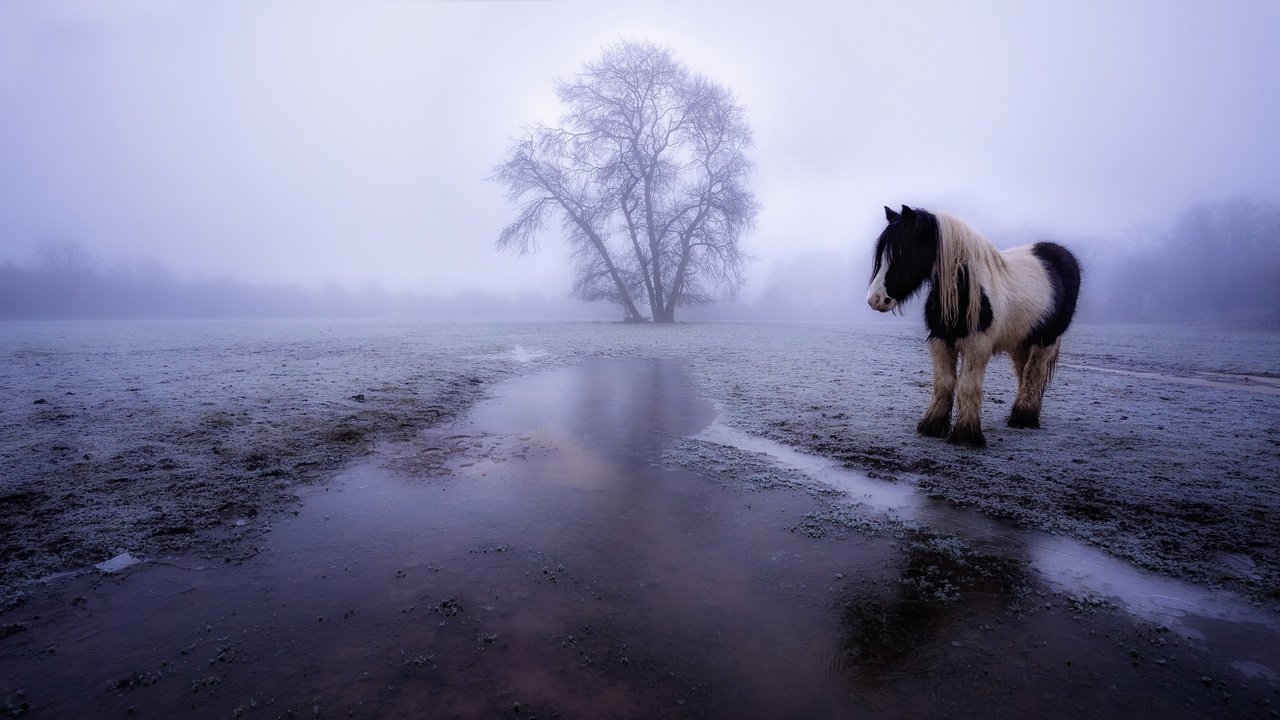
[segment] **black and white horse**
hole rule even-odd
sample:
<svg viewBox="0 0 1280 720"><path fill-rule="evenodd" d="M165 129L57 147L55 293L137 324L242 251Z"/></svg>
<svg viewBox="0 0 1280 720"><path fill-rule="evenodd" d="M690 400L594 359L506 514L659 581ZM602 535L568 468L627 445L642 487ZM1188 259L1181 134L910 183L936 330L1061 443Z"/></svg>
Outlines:
<svg viewBox="0 0 1280 720"><path fill-rule="evenodd" d="M873 274L866 301L880 313L896 310L929 283L925 314L933 365L933 401L916 429L922 435L945 438L955 444L986 447L981 427L982 388L987 364L994 353L1009 352L1019 388L1007 424L1015 428L1039 428L1042 399L1057 362L1062 336L1073 319L1081 280L1079 263L1069 250L1055 243L1041 242L1000 252L964 222L952 216L903 206L900 213L885 207L888 224L876 243ZM958 383L958 410L954 430L951 425L951 412ZM961 363L957 384L957 358Z"/></svg>

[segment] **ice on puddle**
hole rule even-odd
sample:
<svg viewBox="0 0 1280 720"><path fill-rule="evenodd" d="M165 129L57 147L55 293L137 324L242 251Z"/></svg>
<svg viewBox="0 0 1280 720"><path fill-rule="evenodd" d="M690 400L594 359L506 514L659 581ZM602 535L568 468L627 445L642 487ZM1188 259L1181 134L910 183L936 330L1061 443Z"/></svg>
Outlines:
<svg viewBox="0 0 1280 720"><path fill-rule="evenodd" d="M488 359L514 362L523 365L553 355L549 351L538 349L530 349L520 344L515 344L510 350L492 354L477 356L463 356L470 359L484 358Z"/></svg>
<svg viewBox="0 0 1280 720"><path fill-rule="evenodd" d="M1233 667L1247 677L1254 678L1261 678L1273 684L1280 680L1280 676L1269 667L1258 662L1245 660L1236 660L1231 663Z"/></svg>
<svg viewBox="0 0 1280 720"><path fill-rule="evenodd" d="M108 573L116 572L132 566L142 561L129 553L125 552L103 562L94 565L95 568L103 572Z"/></svg>
<svg viewBox="0 0 1280 720"><path fill-rule="evenodd" d="M549 352L542 350L530 350L519 344L515 344L510 356L515 362L523 364L528 363L534 360L549 356Z"/></svg>

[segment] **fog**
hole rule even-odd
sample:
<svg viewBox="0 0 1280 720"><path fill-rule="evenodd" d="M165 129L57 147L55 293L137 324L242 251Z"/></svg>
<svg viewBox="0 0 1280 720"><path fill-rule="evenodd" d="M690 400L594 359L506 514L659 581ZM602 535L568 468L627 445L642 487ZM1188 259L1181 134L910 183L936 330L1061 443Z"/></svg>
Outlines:
<svg viewBox="0 0 1280 720"><path fill-rule="evenodd" d="M909 204L962 215L1001 248L1048 237L1073 247L1086 263L1082 315L1091 320L1159 320L1239 314L1276 320L1279 287L1280 117L1280 4L1273 2L821 3L609 2L56 2L0 4L0 317L210 317L341 316L617 318L616 309L568 300L572 280L567 249L552 227L532 257L497 252L493 242L516 213L491 175L513 136L530 122L556 123L560 109L552 88L619 38L644 38L670 47L691 69L732 88L749 111L760 214L743 247L754 257L737 300L687 313L685 319L875 319L862 300L883 205Z"/></svg>

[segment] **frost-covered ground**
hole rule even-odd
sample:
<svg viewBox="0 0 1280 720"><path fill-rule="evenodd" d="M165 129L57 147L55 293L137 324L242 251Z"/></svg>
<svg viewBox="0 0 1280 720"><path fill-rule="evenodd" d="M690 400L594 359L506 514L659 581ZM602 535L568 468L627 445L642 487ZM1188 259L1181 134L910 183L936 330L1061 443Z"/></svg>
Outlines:
<svg viewBox="0 0 1280 720"><path fill-rule="evenodd" d="M10 598L32 579L96 563L127 551L138 557L184 551L226 556L252 552L253 536L241 536L237 521L291 508L296 484L319 481L381 439L403 439L465 411L496 381L592 356L682 357L730 426L811 451L1028 527L1070 535L1145 567L1211 585L1223 585L1271 605L1280 599L1280 336L1266 333L1161 327L1076 327L1068 334L1058 374L1047 397L1042 430L1008 430L1002 423L1014 395L1007 359L991 363L983 424L991 447L977 453L913 435L929 394L929 362L917 324L627 326L611 324L459 324L403 322L171 322L167 323L9 323L0 325L0 398L5 430L0 442L0 532L4 536L0 589Z"/></svg>
<svg viewBox="0 0 1280 720"><path fill-rule="evenodd" d="M869 327L788 327L787 337L770 342L771 327L762 327L731 357L705 359L699 366L733 426L815 452L876 474L916 483L929 494L1031 527L1073 536L1144 567L1211 585L1223 585L1274 605L1280 596L1280 335L1162 327L1077 327L1068 334L1060 366L1048 393L1041 430L1011 430L1003 425L1015 392L1008 358L994 360L988 372L983 424L991 447L976 452L914 435L914 425L928 402L932 370L917 326Z"/></svg>

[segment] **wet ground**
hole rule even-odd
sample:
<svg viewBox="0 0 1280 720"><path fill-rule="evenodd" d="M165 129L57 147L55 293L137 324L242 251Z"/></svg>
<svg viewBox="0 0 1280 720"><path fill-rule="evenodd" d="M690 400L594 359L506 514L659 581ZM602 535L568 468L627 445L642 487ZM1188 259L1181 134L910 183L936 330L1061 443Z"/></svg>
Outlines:
<svg viewBox="0 0 1280 720"><path fill-rule="evenodd" d="M727 427L678 359L595 359L498 384L465 416L379 448L322 486L307 488L295 514L229 518L221 531L241 538L225 557L155 557L114 573L90 572L45 583L2 618L0 653L4 714L38 717L1189 717L1270 717L1277 702L1277 618L1226 593L1145 574L1075 542L1018 529L927 498L911 484L883 482Z"/></svg>
<svg viewBox="0 0 1280 720"><path fill-rule="evenodd" d="M914 427L929 398L929 357L916 324L719 324L634 327L621 324L480 324L397 321L120 322L0 324L0 504L0 615L43 577L94 565L125 552L148 559L180 554L239 555L245 522L291 510L300 488L331 481L337 471L381 446L454 421L505 379L601 357L674 359L686 363L699 391L716 403L719 425L819 456L964 508L1057 536L1070 537L1116 559L1211 589L1224 588L1280 613L1280 394L1280 333L1197 326L1074 326L1046 401L1042 431L1011 430L1003 425L1013 394L1008 358L996 357L987 375L983 422L991 447L979 454L915 435ZM679 445L698 457L710 447Z"/></svg>

